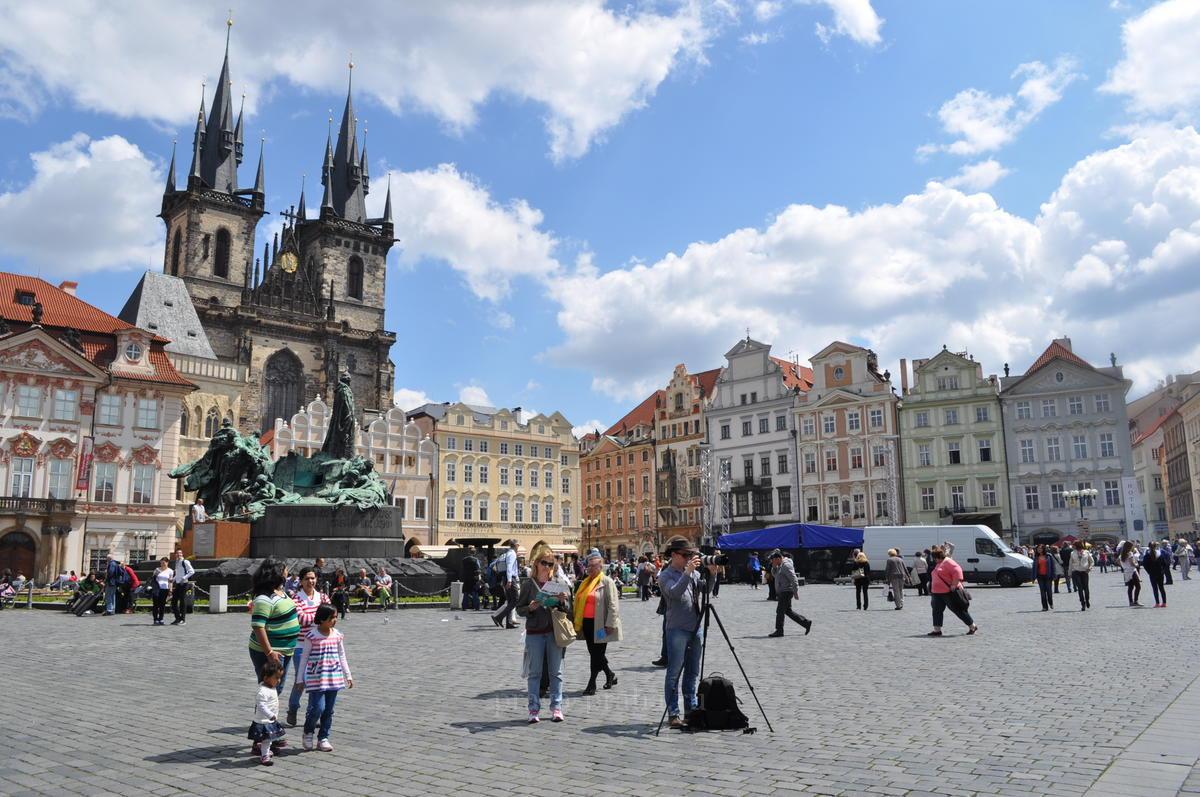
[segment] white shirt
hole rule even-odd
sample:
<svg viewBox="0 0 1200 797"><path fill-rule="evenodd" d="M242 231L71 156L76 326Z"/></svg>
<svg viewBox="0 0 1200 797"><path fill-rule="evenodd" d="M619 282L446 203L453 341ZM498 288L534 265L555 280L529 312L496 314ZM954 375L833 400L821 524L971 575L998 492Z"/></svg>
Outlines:
<svg viewBox="0 0 1200 797"><path fill-rule="evenodd" d="M391 576L385 572L384 574L378 575L375 576L375 583L380 586L385 587L390 587L393 581Z"/></svg>
<svg viewBox="0 0 1200 797"><path fill-rule="evenodd" d="M261 724L277 721L279 698L275 688L260 684L256 697L253 721Z"/></svg>
<svg viewBox="0 0 1200 797"><path fill-rule="evenodd" d="M196 503L191 508L194 523L200 523L205 522L209 519L205 508L202 504Z"/></svg>
<svg viewBox="0 0 1200 797"><path fill-rule="evenodd" d="M520 575L518 568L517 557L516 551L510 548L505 555L506 563L506 569L507 579L514 582L519 579Z"/></svg>
<svg viewBox="0 0 1200 797"><path fill-rule="evenodd" d="M1139 559L1137 554L1131 551L1129 557L1120 562L1123 572L1123 577L1126 582L1131 580L1137 572Z"/></svg>
<svg viewBox="0 0 1200 797"><path fill-rule="evenodd" d="M194 568L186 558L181 558L175 562L173 569L173 579L176 584L186 583L194 574Z"/></svg>
<svg viewBox="0 0 1200 797"><path fill-rule="evenodd" d="M172 580L174 576L173 572L169 567L164 569L155 571L154 576L158 590L165 590L169 589Z"/></svg>

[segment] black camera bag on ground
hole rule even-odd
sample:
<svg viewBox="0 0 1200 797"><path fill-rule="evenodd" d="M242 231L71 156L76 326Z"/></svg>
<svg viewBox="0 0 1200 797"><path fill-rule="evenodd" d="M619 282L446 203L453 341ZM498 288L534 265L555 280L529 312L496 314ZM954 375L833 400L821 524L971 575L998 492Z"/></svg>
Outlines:
<svg viewBox="0 0 1200 797"><path fill-rule="evenodd" d="M740 710L732 682L718 672L701 679L698 689L699 708L688 715L687 722L689 730L739 730L747 728L749 724L748 719Z"/></svg>

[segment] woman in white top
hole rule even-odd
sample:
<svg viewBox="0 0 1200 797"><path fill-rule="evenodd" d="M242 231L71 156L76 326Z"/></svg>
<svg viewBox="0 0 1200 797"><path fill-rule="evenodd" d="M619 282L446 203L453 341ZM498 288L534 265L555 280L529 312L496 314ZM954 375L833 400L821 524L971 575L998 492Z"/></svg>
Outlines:
<svg viewBox="0 0 1200 797"><path fill-rule="evenodd" d="M1091 552L1085 548L1084 542L1077 539L1073 545L1074 550L1070 553L1069 566L1069 575L1080 602L1082 611L1086 611L1090 606L1090 598L1089 575L1093 565L1093 558Z"/></svg>
<svg viewBox="0 0 1200 797"><path fill-rule="evenodd" d="M166 603L171 590L174 573L165 557L159 560L159 566L152 576L150 587L152 600L152 611L153 625L163 625Z"/></svg>
<svg viewBox="0 0 1200 797"><path fill-rule="evenodd" d="M1137 601L1140 596L1139 559L1132 542L1126 540L1120 550L1119 561L1123 574L1123 578L1127 587L1127 595L1130 607L1142 605Z"/></svg>

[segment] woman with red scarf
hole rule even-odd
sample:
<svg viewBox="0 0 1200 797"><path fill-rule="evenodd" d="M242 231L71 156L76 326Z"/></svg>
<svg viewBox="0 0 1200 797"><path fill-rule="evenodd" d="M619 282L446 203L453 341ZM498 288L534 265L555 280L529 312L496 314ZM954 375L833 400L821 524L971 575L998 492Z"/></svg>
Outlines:
<svg viewBox="0 0 1200 797"><path fill-rule="evenodd" d="M585 640L590 655L590 678L583 695L596 695L596 681L599 673L604 671L606 679L603 689L610 689L617 684L618 678L609 667L606 652L609 643L619 641L621 637L621 625L619 615L619 604L620 592L612 578L604 574L604 560L597 552L586 557L586 575L578 585L574 599L574 623L576 634Z"/></svg>

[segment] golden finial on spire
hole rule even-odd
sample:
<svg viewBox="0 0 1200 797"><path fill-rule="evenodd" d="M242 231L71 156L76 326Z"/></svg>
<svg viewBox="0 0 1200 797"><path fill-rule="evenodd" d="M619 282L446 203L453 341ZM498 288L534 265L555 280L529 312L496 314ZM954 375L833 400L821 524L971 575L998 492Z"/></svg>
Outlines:
<svg viewBox="0 0 1200 797"><path fill-rule="evenodd" d="M232 12L233 14L232 7L228 11L227 23L227 27L232 27L233 23Z"/></svg>
<svg viewBox="0 0 1200 797"><path fill-rule="evenodd" d="M348 68L352 70L354 67L353 57L352 50L349 54Z"/></svg>

